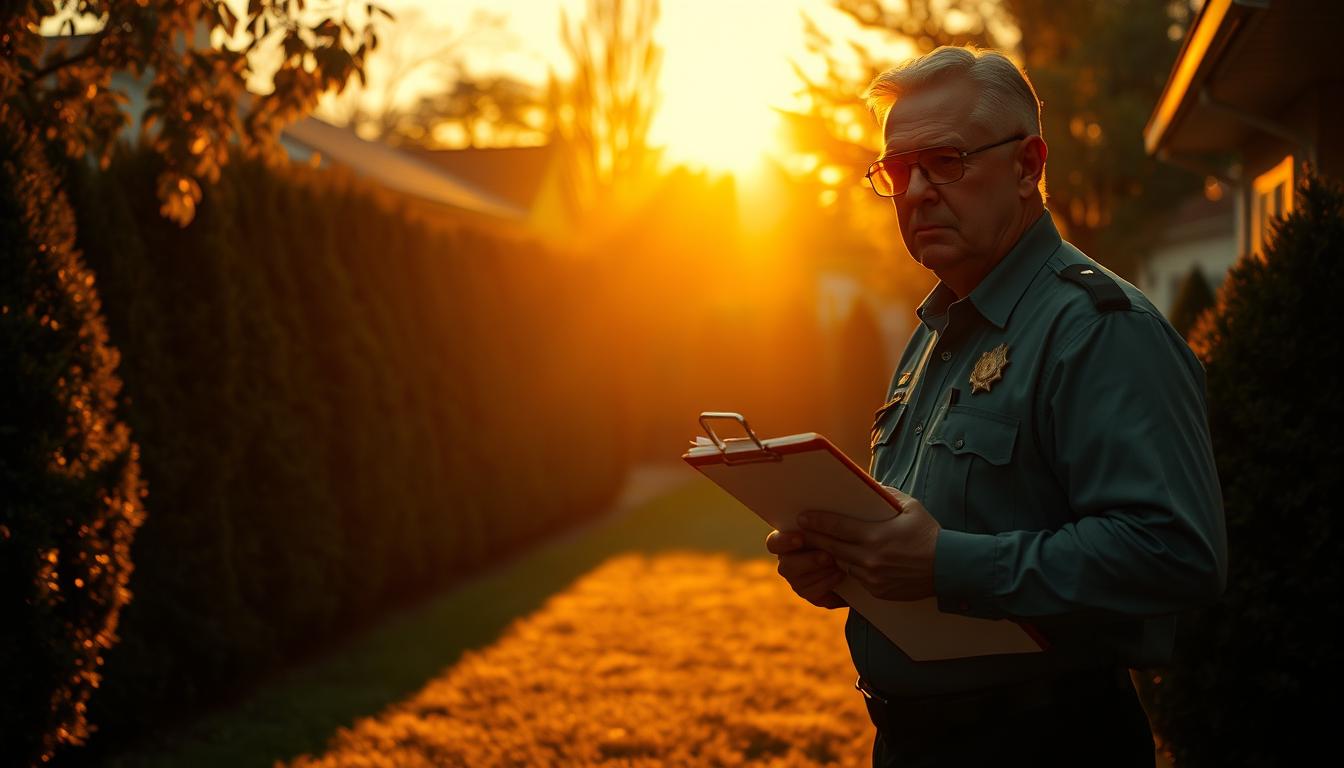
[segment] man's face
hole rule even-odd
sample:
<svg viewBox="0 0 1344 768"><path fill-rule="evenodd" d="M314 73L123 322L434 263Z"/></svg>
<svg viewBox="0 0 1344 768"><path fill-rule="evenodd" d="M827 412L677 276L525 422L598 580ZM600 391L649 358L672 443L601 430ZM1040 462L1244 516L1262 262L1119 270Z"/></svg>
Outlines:
<svg viewBox="0 0 1344 768"><path fill-rule="evenodd" d="M932 185L918 166L912 168L907 192L893 198L904 242L913 257L961 294L960 285L973 285L997 263L1017 239L1021 207L1013 158L1020 142L1011 142L964 158L964 176L955 182ZM884 128L885 143L883 157L946 144L966 151L1010 137L1015 131L1006 125L995 128L970 122L969 118L979 96L978 85L956 77L916 91L898 100L888 115Z"/></svg>

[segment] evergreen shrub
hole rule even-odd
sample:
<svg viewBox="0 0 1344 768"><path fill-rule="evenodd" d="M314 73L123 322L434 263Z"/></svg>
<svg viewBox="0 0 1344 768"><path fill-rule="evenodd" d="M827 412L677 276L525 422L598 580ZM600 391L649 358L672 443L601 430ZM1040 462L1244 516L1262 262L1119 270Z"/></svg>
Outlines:
<svg viewBox="0 0 1344 768"><path fill-rule="evenodd" d="M118 413L122 386L117 373L119 353L109 341L94 276L75 247L74 216L38 141L7 107L0 105L0 761L5 765L34 765L49 761L61 746L82 744L91 732L86 709L103 675L104 656L116 644L119 615L129 598L132 540L144 516L137 447Z"/></svg>
<svg viewBox="0 0 1344 768"><path fill-rule="evenodd" d="M1213 606L1182 617L1171 667L1141 680L1155 728L1178 767L1312 764L1332 750L1334 699L1341 681L1341 658L1334 633L1344 620L1344 603L1339 599L1344 582L1344 532L1335 520L1344 494L1344 442L1337 439L1344 415L1344 336L1335 310L1336 292L1344 282L1344 192L1337 184L1309 175L1296 192L1293 210L1272 229L1263 257L1244 256L1229 274L1216 303L1192 333L1191 344L1206 367L1211 431L1225 504L1229 552L1229 579L1224 597Z"/></svg>

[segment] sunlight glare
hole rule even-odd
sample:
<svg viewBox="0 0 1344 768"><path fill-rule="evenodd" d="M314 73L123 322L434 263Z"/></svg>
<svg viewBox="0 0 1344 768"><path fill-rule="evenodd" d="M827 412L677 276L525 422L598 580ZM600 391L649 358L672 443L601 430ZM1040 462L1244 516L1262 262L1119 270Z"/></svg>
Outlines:
<svg viewBox="0 0 1344 768"><path fill-rule="evenodd" d="M651 128L651 143L666 147L666 162L743 175L757 169L765 153L774 147L777 120L771 106L788 106L799 84L788 59L804 50L799 12L802 3L765 0L680 0L663 4L657 39L664 49L659 108Z"/></svg>

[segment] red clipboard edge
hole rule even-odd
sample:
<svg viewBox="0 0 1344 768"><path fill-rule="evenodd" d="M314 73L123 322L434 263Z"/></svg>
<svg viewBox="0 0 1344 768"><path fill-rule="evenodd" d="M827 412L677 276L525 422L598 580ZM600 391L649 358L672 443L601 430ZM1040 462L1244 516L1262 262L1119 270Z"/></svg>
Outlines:
<svg viewBox="0 0 1344 768"><path fill-rule="evenodd" d="M827 450L861 478L899 513L903 511L899 505L865 469L861 468L849 457L821 434L802 442L770 447L772 451L781 454L803 453L819 449ZM725 455L721 452L696 456L692 456L688 453L682 455L684 461L698 470L702 466L723 463ZM1051 644L1035 626L1015 619L1009 619L1020 626L1043 651L1051 651Z"/></svg>
<svg viewBox="0 0 1344 768"><path fill-rule="evenodd" d="M864 469L860 467L848 456L821 434L801 442L777 446L770 446L771 451L781 454L790 454L803 453L821 449L827 451L844 464L899 513L901 509L898 502L885 491L880 484ZM689 452L681 457L694 468L712 464L723 463L725 454L719 453L691 456Z"/></svg>

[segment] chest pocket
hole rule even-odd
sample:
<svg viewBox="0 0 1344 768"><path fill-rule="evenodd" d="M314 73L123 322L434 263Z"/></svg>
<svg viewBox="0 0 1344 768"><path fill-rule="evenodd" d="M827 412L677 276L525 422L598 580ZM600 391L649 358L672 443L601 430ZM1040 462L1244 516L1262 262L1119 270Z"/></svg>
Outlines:
<svg viewBox="0 0 1344 768"><path fill-rule="evenodd" d="M870 432L870 442L871 456L868 470L873 477L883 480L886 469L884 465L892 461L891 455L894 450L893 442L899 431L903 415L907 407L903 393L900 401L892 400L876 411L874 423Z"/></svg>
<svg viewBox="0 0 1344 768"><path fill-rule="evenodd" d="M1015 417L965 405L953 405L948 408L933 435L928 438L927 470L923 490L927 508L942 510L937 516L942 524L953 529L977 533L989 533L1007 529L1011 522L1011 499L1005 497L1005 491L1012 486L1008 477L1019 430L1019 420Z"/></svg>
<svg viewBox="0 0 1344 768"><path fill-rule="evenodd" d="M890 442L895 433L902 415L906 407L905 399L907 395L907 389L903 388L896 391L888 402L875 411L874 423L870 431L870 447L875 451L879 445L885 445Z"/></svg>
<svg viewBox="0 0 1344 768"><path fill-rule="evenodd" d="M1013 417L965 405L954 405L949 407L935 435L930 438L930 445L942 445L954 455L974 454L990 464L1000 466L1007 464L1011 460L1018 430L1018 420Z"/></svg>

